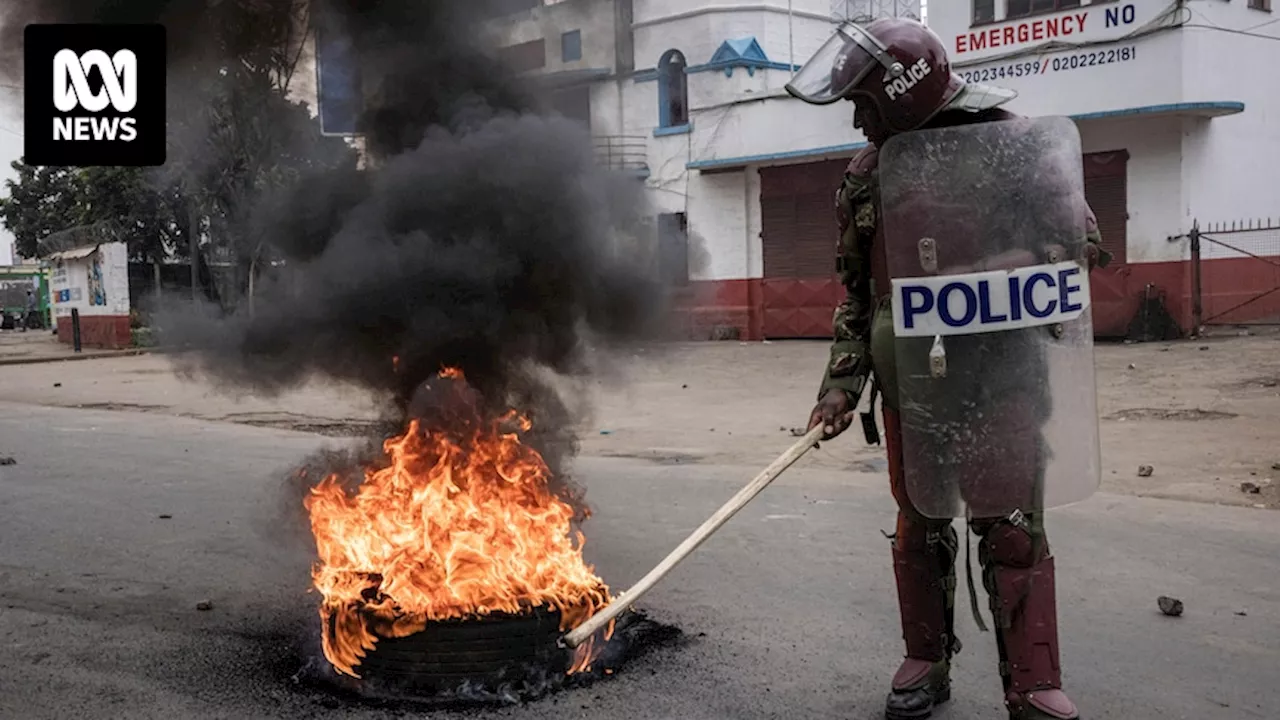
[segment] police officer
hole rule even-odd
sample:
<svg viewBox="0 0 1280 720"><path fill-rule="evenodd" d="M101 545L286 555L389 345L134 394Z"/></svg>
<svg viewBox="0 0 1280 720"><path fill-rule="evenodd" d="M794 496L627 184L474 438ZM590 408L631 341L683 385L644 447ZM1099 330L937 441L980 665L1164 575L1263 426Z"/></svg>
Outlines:
<svg viewBox="0 0 1280 720"><path fill-rule="evenodd" d="M840 232L837 267L847 295L833 315L834 342L809 427L824 426L827 440L841 434L851 423L860 392L874 369L875 390L885 394L883 414L890 483L899 511L892 549L906 654L892 680L885 713L889 720L929 718L935 706L950 699L950 661L961 645L954 632L955 564L960 542L950 520L928 519L913 506L906 489L900 415L896 403L890 287L877 181L878 148L892 136L916 130L1011 119L1017 117L999 107L1016 96L1012 91L967 82L952 72L941 39L917 21L893 18L862 25L846 23L797 74L787 91L808 103L824 105L846 99L854 103L854 126L862 130L870 144L852 159L836 198ZM1061 686L1053 562L1039 517L976 520L971 527L980 536L979 557L993 612L1006 704L1011 720L1075 720L1080 714ZM1086 210L1089 266L1106 257L1097 247L1100 237L1091 211ZM1027 468L1003 468L1011 474L1035 473Z"/></svg>

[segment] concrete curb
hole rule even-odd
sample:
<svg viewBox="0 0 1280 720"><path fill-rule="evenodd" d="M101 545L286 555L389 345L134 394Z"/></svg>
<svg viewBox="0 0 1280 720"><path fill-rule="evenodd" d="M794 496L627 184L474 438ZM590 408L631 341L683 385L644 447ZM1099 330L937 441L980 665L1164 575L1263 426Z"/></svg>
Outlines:
<svg viewBox="0 0 1280 720"><path fill-rule="evenodd" d="M20 357L8 358L0 357L0 366L8 366L94 360L137 356L151 354L163 354L178 351L174 348L135 348L135 349L112 351L101 351L89 353L51 356Z"/></svg>

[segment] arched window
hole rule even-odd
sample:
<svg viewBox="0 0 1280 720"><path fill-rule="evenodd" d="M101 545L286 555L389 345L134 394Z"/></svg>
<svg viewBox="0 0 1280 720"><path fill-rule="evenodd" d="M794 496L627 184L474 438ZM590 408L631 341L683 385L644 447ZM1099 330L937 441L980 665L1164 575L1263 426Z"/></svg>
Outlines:
<svg viewBox="0 0 1280 720"><path fill-rule="evenodd" d="M658 65L659 100L660 110L660 127L677 127L687 125L689 121L686 64L685 56L679 50L669 50L661 58Z"/></svg>

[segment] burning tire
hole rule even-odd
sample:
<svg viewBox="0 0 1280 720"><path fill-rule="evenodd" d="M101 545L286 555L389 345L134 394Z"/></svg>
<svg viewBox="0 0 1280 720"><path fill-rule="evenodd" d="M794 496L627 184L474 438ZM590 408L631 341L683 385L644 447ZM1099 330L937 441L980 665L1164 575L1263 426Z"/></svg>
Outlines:
<svg viewBox="0 0 1280 720"><path fill-rule="evenodd" d="M424 630L404 638L381 639L357 669L365 681L403 692L432 696L459 690L465 686L492 690L506 684L543 683L554 676L563 676L569 669L570 653L558 647L560 613L539 608L529 615L493 615L480 618L429 623Z"/></svg>

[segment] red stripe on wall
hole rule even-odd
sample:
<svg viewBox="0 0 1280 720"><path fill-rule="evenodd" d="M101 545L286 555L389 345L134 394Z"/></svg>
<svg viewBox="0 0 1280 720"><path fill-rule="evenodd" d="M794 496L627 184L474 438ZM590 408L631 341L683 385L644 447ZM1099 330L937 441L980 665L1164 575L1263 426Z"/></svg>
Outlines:
<svg viewBox="0 0 1280 720"><path fill-rule="evenodd" d="M80 321L82 346L109 349L122 349L131 347L132 341L129 316L81 316ZM74 341L71 317L57 317L56 324L58 341L69 344Z"/></svg>
<svg viewBox="0 0 1280 720"><path fill-rule="evenodd" d="M1151 284L1164 292L1168 310L1185 333L1192 326L1191 265L1186 261L1125 265L1103 283L1094 282L1094 325L1100 337L1122 337L1139 309L1146 285ZM687 339L710 339L716 326L734 327L742 340L763 340L765 311L763 279L693 282L676 303L676 333ZM1204 318L1208 319L1234 306L1280 285L1280 269L1252 258L1209 259L1202 262ZM1280 290L1215 320L1221 324L1280 319ZM817 317L811 319L806 337L830 338L829 318L838 296L826 313L826 325ZM794 279L798 283L826 284L832 282L828 278ZM1280 257L1268 258L1280 263Z"/></svg>

